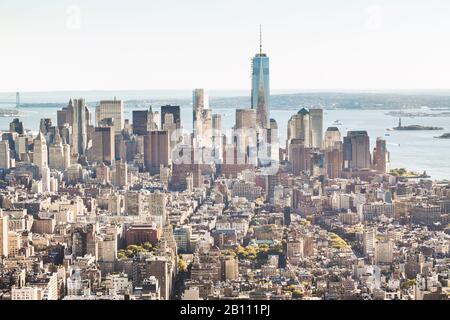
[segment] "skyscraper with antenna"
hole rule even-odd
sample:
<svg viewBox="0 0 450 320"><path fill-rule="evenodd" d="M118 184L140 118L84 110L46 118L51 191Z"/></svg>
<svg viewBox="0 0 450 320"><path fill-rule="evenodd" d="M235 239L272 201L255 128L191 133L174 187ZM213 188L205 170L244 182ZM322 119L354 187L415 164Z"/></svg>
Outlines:
<svg viewBox="0 0 450 320"><path fill-rule="evenodd" d="M251 103L252 109L257 109L257 123L259 128L269 128L269 122L270 89L269 80L269 57L262 51L262 28L260 24L260 41L259 52L252 58L252 80Z"/></svg>

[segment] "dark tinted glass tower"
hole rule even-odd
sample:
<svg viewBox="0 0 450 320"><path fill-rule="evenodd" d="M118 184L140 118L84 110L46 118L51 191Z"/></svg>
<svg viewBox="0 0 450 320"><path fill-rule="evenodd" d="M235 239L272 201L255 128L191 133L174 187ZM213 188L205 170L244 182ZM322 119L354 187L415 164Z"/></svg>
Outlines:
<svg viewBox="0 0 450 320"><path fill-rule="evenodd" d="M132 112L133 126L133 134L138 135L146 135L148 132L148 120L149 114L148 110L136 110Z"/></svg>
<svg viewBox="0 0 450 320"><path fill-rule="evenodd" d="M172 114L173 116L173 120L176 125L177 129L181 127L181 125L180 106L176 105L166 105L161 107L161 128L163 128L163 126L165 123L165 115L168 114Z"/></svg>

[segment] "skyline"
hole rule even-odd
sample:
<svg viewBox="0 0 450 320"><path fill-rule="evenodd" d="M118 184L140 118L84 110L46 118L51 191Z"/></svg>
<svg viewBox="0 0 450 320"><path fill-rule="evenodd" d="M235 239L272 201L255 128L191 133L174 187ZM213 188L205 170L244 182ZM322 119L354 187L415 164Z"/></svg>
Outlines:
<svg viewBox="0 0 450 320"><path fill-rule="evenodd" d="M259 48L259 24L263 25L264 39L263 48L272 58L271 90L307 91L312 90L420 90L449 88L447 77L450 67L446 57L450 54L450 47L442 40L450 28L450 24L446 18L450 10L450 4L437 0L425 4L418 1L375 2L353 1L340 6L324 0L317 4L297 3L293 1L283 1L283 5L250 1L244 5L233 2L224 4L199 0L175 6L154 0L150 5L137 0L131 9L124 4L80 1L72 2L66 1L56 4L44 0L38 9L27 1L19 3L5 1L1 4L0 35L6 43L0 65L4 76L0 81L0 91L131 90L162 90L170 88L184 90L196 87L205 87L209 90L250 90L251 76L247 65Z"/></svg>
<svg viewBox="0 0 450 320"><path fill-rule="evenodd" d="M331 0L282 0L212 1L202 0L59 1L41 0L38 6L29 1L3 0L0 4L0 156L0 305L16 301L122 301L126 303L173 300L176 306L168 308L161 304L162 316L237 317L246 315L266 318L287 310L277 303L325 300L450 300L450 120L450 46L444 40L450 32L450 3L446 0L371 0L348 0L342 6Z"/></svg>

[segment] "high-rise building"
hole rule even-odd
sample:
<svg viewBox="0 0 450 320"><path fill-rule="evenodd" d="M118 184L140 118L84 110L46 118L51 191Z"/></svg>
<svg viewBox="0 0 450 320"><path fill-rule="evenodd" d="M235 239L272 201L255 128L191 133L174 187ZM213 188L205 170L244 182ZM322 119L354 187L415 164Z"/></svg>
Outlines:
<svg viewBox="0 0 450 320"><path fill-rule="evenodd" d="M305 147L318 148L322 148L323 142L323 109L312 109L302 108L295 114L291 117L288 123L287 134L288 139L287 144L288 146L291 139L300 139L304 141Z"/></svg>
<svg viewBox="0 0 450 320"><path fill-rule="evenodd" d="M237 159L242 159L243 161L238 160L237 163L242 164L251 163L255 165L257 164L257 154L256 150L258 145L257 136L258 138L257 127L257 116L256 109L237 109L235 115L236 118L235 123L235 128L233 140L234 147L236 150L232 153L236 152ZM229 153L228 155L233 157L235 156Z"/></svg>
<svg viewBox="0 0 450 320"><path fill-rule="evenodd" d="M9 144L8 140L4 140L0 141L0 168L3 169L9 169L11 165L10 155L10 151Z"/></svg>
<svg viewBox="0 0 450 320"><path fill-rule="evenodd" d="M279 161L279 146L278 129L278 125L275 119L270 119L270 127L267 131L267 146L268 157L273 161Z"/></svg>
<svg viewBox="0 0 450 320"><path fill-rule="evenodd" d="M15 231L9 231L8 236L8 256L11 257L15 257L19 255L19 251L22 247L21 234Z"/></svg>
<svg viewBox="0 0 450 320"><path fill-rule="evenodd" d="M70 105L72 105L72 100L70 100L68 106L64 107L60 110L57 110L57 125L60 130L62 129L62 128L65 124L72 125L72 119L69 119L69 106L71 106L71 108L74 108Z"/></svg>
<svg viewBox="0 0 450 320"><path fill-rule="evenodd" d="M89 110L85 104L85 99L78 99L70 100L68 107L68 113L67 117L72 120L72 137L71 150L73 154L85 155L86 150L88 141L88 134L87 136L89 122L90 118L90 114Z"/></svg>
<svg viewBox="0 0 450 320"><path fill-rule="evenodd" d="M305 146L304 140L300 139L291 139L289 147L289 160L292 166L292 170L293 174L297 175L304 171L311 171L311 149Z"/></svg>
<svg viewBox="0 0 450 320"><path fill-rule="evenodd" d="M4 256L7 257L9 252L8 242L9 226L9 217L8 215L4 215L2 209L0 209L0 256Z"/></svg>
<svg viewBox="0 0 450 320"><path fill-rule="evenodd" d="M68 144L63 144L63 153L64 165L64 169L68 169L71 165L71 146Z"/></svg>
<svg viewBox="0 0 450 320"><path fill-rule="evenodd" d="M375 263L378 264L391 264L393 260L393 254L394 244L392 240L388 239L389 240L381 241L377 242L375 246Z"/></svg>
<svg viewBox="0 0 450 320"><path fill-rule="evenodd" d="M177 249L182 252L188 252L190 249L190 243L192 232L192 226L188 225L184 225L174 229L173 235L177 244Z"/></svg>
<svg viewBox="0 0 450 320"><path fill-rule="evenodd" d="M328 127L325 133L325 135L323 143L323 148L326 149L330 148L334 148L336 142L341 142L342 140L341 134L338 128L336 127Z"/></svg>
<svg viewBox="0 0 450 320"><path fill-rule="evenodd" d="M176 105L163 105L165 106L161 106L161 128L164 128L165 121L165 117L168 113L173 115L173 121L176 125L177 129L181 128L180 106Z"/></svg>
<svg viewBox="0 0 450 320"><path fill-rule="evenodd" d="M270 175L265 175L266 179L266 187L268 199L271 202L269 203L273 203L274 199L274 195L275 187L279 185L280 183L280 178L279 174L268 174Z"/></svg>
<svg viewBox="0 0 450 320"><path fill-rule="evenodd" d="M160 169L160 165L168 166L171 162L171 157L169 147L169 135L167 131L150 131L144 138L144 163L147 171L148 171L152 174L158 174Z"/></svg>
<svg viewBox="0 0 450 320"><path fill-rule="evenodd" d="M147 125L148 131L156 131L160 125L161 120L160 115L158 111L153 111L153 110L152 106L149 107L148 116L148 123Z"/></svg>
<svg viewBox="0 0 450 320"><path fill-rule="evenodd" d="M256 54L252 60L252 80L251 103L251 108L257 110L257 123L259 128L269 128L269 116L270 96L269 73L269 58L266 54L262 52L262 35L260 29L260 48L259 53Z"/></svg>
<svg viewBox="0 0 450 320"><path fill-rule="evenodd" d="M310 122L310 117L309 110L303 107L298 113L291 117L288 123L288 141L292 139L300 139L304 141L305 147L311 147Z"/></svg>
<svg viewBox="0 0 450 320"><path fill-rule="evenodd" d="M23 161L25 159L26 159L28 152L28 140L29 140L28 136L24 135L20 135L15 138L15 152L16 158Z"/></svg>
<svg viewBox="0 0 450 320"><path fill-rule="evenodd" d="M125 188L128 184L128 166L125 160L116 160L114 166L113 178L113 182L114 186L121 188Z"/></svg>
<svg viewBox="0 0 450 320"><path fill-rule="evenodd" d="M90 154L91 161L99 163L104 162L108 164L113 164L115 157L115 142L114 127L110 126L101 126L95 128L92 141L92 146Z"/></svg>
<svg viewBox="0 0 450 320"><path fill-rule="evenodd" d="M167 224L166 207L167 197L165 193L157 191L155 191L149 195L149 211L151 219L155 222L157 227L161 228L165 226Z"/></svg>
<svg viewBox="0 0 450 320"><path fill-rule="evenodd" d="M372 253L374 253L376 240L376 230L372 228L367 230L363 233L363 251L365 255Z"/></svg>
<svg viewBox="0 0 450 320"><path fill-rule="evenodd" d="M310 112L310 118L311 140L311 147L316 148L322 148L323 140L323 109L313 108L309 110Z"/></svg>
<svg viewBox="0 0 450 320"><path fill-rule="evenodd" d="M209 103L207 95L204 89L195 89L193 92L193 135L195 143L194 147L199 148L211 148L212 142L211 136L212 130L212 111L209 107Z"/></svg>
<svg viewBox="0 0 450 320"><path fill-rule="evenodd" d="M42 176L42 171L44 167L48 167L48 160L47 145L46 140L41 131L40 130L37 136L34 141L34 145L33 162L35 164L39 167L39 172Z"/></svg>
<svg viewBox="0 0 450 320"><path fill-rule="evenodd" d="M49 118L42 118L40 121L39 131L43 133L44 137L45 136L50 132L50 128L52 127L52 120Z"/></svg>
<svg viewBox="0 0 450 320"><path fill-rule="evenodd" d="M54 142L50 144L49 149L49 168L58 170L62 171L66 168L65 163L65 159L64 148L61 137L59 133L59 129L57 127L56 129L55 136L53 141Z"/></svg>
<svg viewBox="0 0 450 320"><path fill-rule="evenodd" d="M223 158L222 157L222 132L221 119L221 115L217 114L213 114L212 119L212 156L215 162L217 163L221 163Z"/></svg>
<svg viewBox="0 0 450 320"><path fill-rule="evenodd" d="M329 147L324 150L325 156L325 160L326 174L329 179L335 179L341 177L342 170L343 166L343 152L342 141L335 142L334 147Z"/></svg>
<svg viewBox="0 0 450 320"><path fill-rule="evenodd" d="M127 191L126 195L125 196L125 212L127 215L138 216L142 214L144 205L143 204L143 195L141 192L137 191Z"/></svg>
<svg viewBox="0 0 450 320"><path fill-rule="evenodd" d="M124 125L124 119L123 115L124 111L123 100L117 100L115 97L114 100L106 100L100 101L100 105L97 105L95 113L96 113L96 120L97 126L103 120L109 118L113 120L115 134L121 133Z"/></svg>
<svg viewBox="0 0 450 320"><path fill-rule="evenodd" d="M44 192L49 192L51 187L50 185L51 183L50 170L48 166L44 166L41 170L41 174L42 190Z"/></svg>
<svg viewBox="0 0 450 320"><path fill-rule="evenodd" d="M344 167L347 169L356 170L372 168L371 167L370 140L367 131L349 131L344 139L343 150L344 148Z"/></svg>
<svg viewBox="0 0 450 320"><path fill-rule="evenodd" d="M114 138L115 144L114 150L115 152L115 159L117 160L119 159L126 160L126 144L125 137L121 134L116 134Z"/></svg>
<svg viewBox="0 0 450 320"><path fill-rule="evenodd" d="M386 144L386 140L385 140L381 138L377 138L376 142L376 146L373 153L374 154L373 159L374 165L374 169L382 173L383 173L387 172L388 168L389 160L389 152L387 151Z"/></svg>
<svg viewBox="0 0 450 320"><path fill-rule="evenodd" d="M174 115L171 113L166 113L164 116L164 123L162 126L162 130L167 131L169 136L170 147L171 153L181 141L181 132L178 127L178 126L174 121Z"/></svg>
<svg viewBox="0 0 450 320"><path fill-rule="evenodd" d="M96 180L100 183L110 183L110 170L108 166L103 163L102 163L96 167Z"/></svg>
<svg viewBox="0 0 450 320"><path fill-rule="evenodd" d="M235 127L236 129L249 128L256 129L256 109L236 109L235 114L236 119L235 120Z"/></svg>
<svg viewBox="0 0 450 320"><path fill-rule="evenodd" d="M23 134L24 133L24 129L23 124L20 120L21 119L15 118L10 124L10 132L15 132L19 134Z"/></svg>
<svg viewBox="0 0 450 320"><path fill-rule="evenodd" d="M221 259L221 278L223 281L232 280L238 278L239 276L238 260L234 257L230 256L226 256Z"/></svg>
<svg viewBox="0 0 450 320"><path fill-rule="evenodd" d="M149 115L148 110L135 110L132 112L133 130L133 134L138 135L146 135L148 132L148 123Z"/></svg>

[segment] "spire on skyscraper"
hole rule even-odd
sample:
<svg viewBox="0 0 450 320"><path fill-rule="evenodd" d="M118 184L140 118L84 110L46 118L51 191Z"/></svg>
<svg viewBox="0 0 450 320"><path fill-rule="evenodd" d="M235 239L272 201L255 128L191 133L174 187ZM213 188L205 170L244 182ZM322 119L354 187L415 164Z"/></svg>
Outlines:
<svg viewBox="0 0 450 320"><path fill-rule="evenodd" d="M262 26L260 23L260 56L262 53Z"/></svg>

